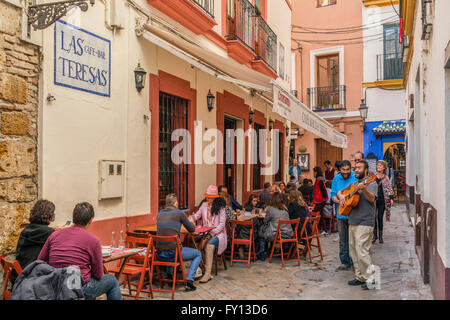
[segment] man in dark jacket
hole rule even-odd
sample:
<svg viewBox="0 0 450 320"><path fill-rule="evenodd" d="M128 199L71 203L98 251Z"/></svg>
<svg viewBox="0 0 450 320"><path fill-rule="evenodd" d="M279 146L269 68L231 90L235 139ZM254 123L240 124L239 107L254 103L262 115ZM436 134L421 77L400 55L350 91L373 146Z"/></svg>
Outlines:
<svg viewBox="0 0 450 320"><path fill-rule="evenodd" d="M259 197L260 203L263 207L268 204L271 196L271 192L269 188L271 187L271 184L268 182L267 181L264 185L264 189L261 193Z"/></svg>

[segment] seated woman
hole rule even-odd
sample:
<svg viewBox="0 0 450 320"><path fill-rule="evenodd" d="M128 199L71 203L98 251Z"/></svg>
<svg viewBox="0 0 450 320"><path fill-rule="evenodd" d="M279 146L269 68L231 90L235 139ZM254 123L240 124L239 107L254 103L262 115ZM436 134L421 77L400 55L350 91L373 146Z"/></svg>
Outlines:
<svg viewBox="0 0 450 320"><path fill-rule="evenodd" d="M278 223L280 219L289 220L289 216L286 208L283 202L283 198L281 193L275 191L271 197L266 211L266 215L264 219L264 224L261 228L259 232L259 242L260 246L258 256L258 260L265 261L265 252L266 242L273 242L277 231ZM293 232L291 225L282 225L281 230L281 238L292 238Z"/></svg>
<svg viewBox="0 0 450 320"><path fill-rule="evenodd" d="M57 228L52 228L48 226L55 220L55 205L51 202L47 200L38 200L32 208L29 219L30 224L25 227L20 234L16 250L17 254L16 258L23 269L31 263L36 260L47 239ZM14 271L12 275L15 280L16 275Z"/></svg>
<svg viewBox="0 0 450 320"><path fill-rule="evenodd" d="M226 204L225 211L225 215L228 223L228 227L230 231L231 229L231 225L230 220L234 220L238 217L236 217L236 213L233 210L230 203L230 198L228 193L223 191L222 191L219 193L220 197L224 199Z"/></svg>
<svg viewBox="0 0 450 320"><path fill-rule="evenodd" d="M306 219L309 215L309 210L307 205L303 198L301 193L297 190L291 190L289 193L289 200L288 213L290 219L295 219L300 218L299 226L297 230L298 237L300 240L301 231ZM311 226L309 222L306 226L306 231L308 235L311 235Z"/></svg>
<svg viewBox="0 0 450 320"><path fill-rule="evenodd" d="M219 197L217 186L210 185L204 195L206 199L197 212L190 217L190 218L193 223L201 218L203 226L210 226L214 227L204 239L204 243L206 243L205 252L205 272L200 281L202 283L208 282L211 278L211 271L215 247L218 247L218 255L222 254L225 250L227 246L226 222L225 211L226 203L223 198Z"/></svg>
<svg viewBox="0 0 450 320"><path fill-rule="evenodd" d="M283 194L287 193L286 184L283 182L282 181L279 185L279 187L281 191L282 195Z"/></svg>

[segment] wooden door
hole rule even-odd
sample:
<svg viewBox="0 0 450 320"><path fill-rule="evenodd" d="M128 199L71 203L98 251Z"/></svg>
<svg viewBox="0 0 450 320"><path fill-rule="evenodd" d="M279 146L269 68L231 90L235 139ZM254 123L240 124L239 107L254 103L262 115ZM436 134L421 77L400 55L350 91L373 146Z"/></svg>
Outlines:
<svg viewBox="0 0 450 320"><path fill-rule="evenodd" d="M335 161L339 160L343 160L342 158L343 156L342 149L331 145L328 141L321 139L315 139L316 159L315 167L316 166L318 166L325 170L325 166L323 163L327 160L329 160L334 167L334 165Z"/></svg>

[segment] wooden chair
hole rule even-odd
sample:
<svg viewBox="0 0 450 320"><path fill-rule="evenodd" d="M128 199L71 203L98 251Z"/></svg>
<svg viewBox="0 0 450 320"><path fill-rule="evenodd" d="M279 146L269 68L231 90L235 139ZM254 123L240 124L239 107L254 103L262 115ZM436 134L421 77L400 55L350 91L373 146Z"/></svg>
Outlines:
<svg viewBox="0 0 450 320"><path fill-rule="evenodd" d="M171 298L174 299L175 287L176 283L186 283L186 278L183 260L181 254L181 250L178 238L178 236L152 236L151 241L154 254L152 255L150 277L150 287L151 297L153 300L153 292L171 292L172 294ZM176 248L175 257L174 261L165 261L161 260L157 257L156 242L176 242ZM162 278L159 266L169 267L173 267L173 275L172 279ZM156 267L157 274L161 289L153 289L152 284L154 267ZM164 282L172 282L172 290L162 290ZM181 267L182 279L177 280L176 276L177 268Z"/></svg>
<svg viewBox="0 0 450 320"><path fill-rule="evenodd" d="M230 265L232 266L233 262L247 262L250 267L250 260L253 252L253 261L256 261L255 245L254 238L253 220L247 221L231 220L232 230L231 256L231 260ZM251 226L250 235L250 239L240 239L235 237L236 233L236 225L245 226ZM234 247L237 245L248 245L248 258L244 260L240 259L236 259L234 253Z"/></svg>
<svg viewBox="0 0 450 320"><path fill-rule="evenodd" d="M18 261L17 260L13 261L9 261L5 259L3 255L0 254L0 263L5 273L6 277L5 276L4 286L1 298L3 300L10 300L12 293L13 292L7 289L9 284L11 285L11 290L12 290L13 284L11 277L11 274L12 270L16 270L17 276L21 274L22 273L22 269Z"/></svg>
<svg viewBox="0 0 450 320"><path fill-rule="evenodd" d="M227 242L227 247L223 254L221 255L224 255L224 259L227 258L229 258L231 261L231 246L232 240L231 242L232 237L230 227L230 223L228 219L226 219L226 224Z"/></svg>
<svg viewBox="0 0 450 320"><path fill-rule="evenodd" d="M280 219L278 223L277 229L272 247L271 254L270 253L269 263L271 263L273 256L281 256L282 263L282 267L284 267L284 263L292 262L297 261L300 266L300 258L298 244L298 236L297 232L300 221L300 218L296 218L298 219L286 220ZM294 231L292 238L282 239L281 228L282 225L294 225L293 231ZM283 243L290 243L289 251L286 254L286 262L285 259L283 249ZM295 245L295 251L297 255L297 259L289 259L291 256L292 250ZM281 253L277 254L273 254L277 243L280 247Z"/></svg>
<svg viewBox="0 0 450 320"><path fill-rule="evenodd" d="M133 296L138 301L141 292L147 293L151 296L151 285L149 290L143 290L145 275L150 272L150 257L152 256L151 239L151 235L147 233L147 237L132 237L127 235L125 239L127 246L132 247L147 247L144 255L137 254L130 257L129 260L130 261L134 260L136 263L127 262L124 268L122 273L126 278L126 284L128 284L129 294L123 294L123 296ZM109 272L117 274L120 272L120 266L110 269ZM139 282L137 283L129 281L131 276L139 276ZM136 295L133 295L132 291L136 291ZM132 289L132 286L138 289Z"/></svg>
<svg viewBox="0 0 450 320"><path fill-rule="evenodd" d="M306 242L305 250L307 250L309 257L310 262L312 262L312 258L321 257L321 260L323 260L322 252L320 243L318 227L320 219L320 215L321 214L313 216L311 212L311 217L306 218L301 231L300 238L301 240L305 240ZM311 247L317 247L319 252L319 254L315 256L311 256ZM312 235L307 235L306 227L308 223L312 223L311 234ZM317 243L316 245L313 244L311 240L316 239Z"/></svg>

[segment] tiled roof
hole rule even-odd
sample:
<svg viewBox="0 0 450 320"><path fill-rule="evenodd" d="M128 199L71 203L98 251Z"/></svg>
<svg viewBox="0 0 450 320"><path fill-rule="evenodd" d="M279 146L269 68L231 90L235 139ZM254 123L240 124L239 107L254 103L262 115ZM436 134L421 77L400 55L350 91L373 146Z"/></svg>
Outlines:
<svg viewBox="0 0 450 320"><path fill-rule="evenodd" d="M376 135L380 135L399 134L405 134L406 130L406 124L405 122L395 121L384 121L383 123L372 129L372 132Z"/></svg>

